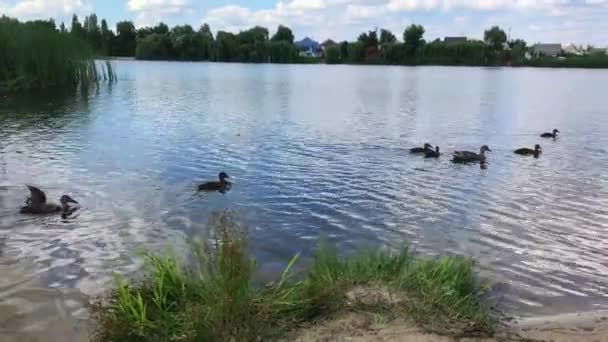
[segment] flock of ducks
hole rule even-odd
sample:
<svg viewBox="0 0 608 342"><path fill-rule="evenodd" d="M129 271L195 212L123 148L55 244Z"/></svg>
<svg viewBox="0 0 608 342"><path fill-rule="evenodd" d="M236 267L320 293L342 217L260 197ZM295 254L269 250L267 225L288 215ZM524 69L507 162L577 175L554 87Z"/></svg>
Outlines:
<svg viewBox="0 0 608 342"><path fill-rule="evenodd" d="M80 204L68 195L63 195L60 199L59 204L47 202L47 198L45 193L37 187L30 185L26 185L30 191L30 195L25 202L26 205L20 209L20 213L27 214L53 214L60 213L62 218L66 219L80 208ZM485 152L491 152L491 150L487 145L483 145L480 149L479 153L468 151L454 151L452 154L452 161L456 163L479 163L484 164L486 160ZM224 171L218 174L218 181L208 181L197 186L198 191L216 191L224 193L230 190L232 184L229 180L230 177ZM439 146L434 147L431 144L427 143L422 147L417 147L410 149L410 153L415 154L424 154L425 158L439 158L441 155ZM536 144L534 149L526 148L521 148L514 151L515 154L529 156L533 156L537 159L542 151L541 145ZM560 130L554 129L552 133L547 132L540 135L543 138L556 138Z"/></svg>
<svg viewBox="0 0 608 342"><path fill-rule="evenodd" d="M60 199L59 204L48 202L46 194L36 186L26 185L30 192L30 197L26 198L25 205L19 211L23 214L44 215L60 213L62 218L65 219L69 217L77 211L80 207L79 203L71 197L67 195L63 195ZM223 193L227 192L231 187L228 174L222 172L218 174L219 181L208 181L197 186L198 191L217 191Z"/></svg>
<svg viewBox="0 0 608 342"><path fill-rule="evenodd" d="M490 148L486 145L482 145L479 153L468 151L454 151L452 154L452 161L456 163L485 163L486 159L485 152L492 152ZM409 149L411 154L424 154L425 158L439 158L441 155L439 146L435 146L434 150L432 145L426 142L423 147L417 147ZM533 149L527 148L520 148L515 150L514 153L519 155L539 157L542 152L542 147L537 143ZM547 132L540 135L543 138L556 138L560 130L554 129L551 133Z"/></svg>

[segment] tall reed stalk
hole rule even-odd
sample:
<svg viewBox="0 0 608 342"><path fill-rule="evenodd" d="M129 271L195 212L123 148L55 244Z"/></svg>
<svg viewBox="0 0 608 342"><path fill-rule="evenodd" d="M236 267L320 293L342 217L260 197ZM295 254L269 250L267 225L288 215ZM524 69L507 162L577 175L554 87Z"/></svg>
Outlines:
<svg viewBox="0 0 608 342"><path fill-rule="evenodd" d="M93 84L101 79L91 51L87 44L67 33L63 33L56 30L51 23L40 21L22 23L14 19L3 16L0 20L0 92L13 91L53 87L62 87ZM109 76L110 80L115 80L115 74L110 62L101 65L101 70Z"/></svg>

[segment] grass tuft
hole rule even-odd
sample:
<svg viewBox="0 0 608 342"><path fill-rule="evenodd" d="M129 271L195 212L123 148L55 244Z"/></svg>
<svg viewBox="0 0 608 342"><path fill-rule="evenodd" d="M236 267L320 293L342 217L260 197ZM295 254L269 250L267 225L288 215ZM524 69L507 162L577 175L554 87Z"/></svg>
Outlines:
<svg viewBox="0 0 608 342"><path fill-rule="evenodd" d="M244 341L276 339L304 323L329 316L349 307L348 292L356 287L385 288L400 296L404 300L382 304L382 317L397 317L408 318L430 331L463 336L493 334L495 322L479 299L482 294L470 259L451 257L436 259L419 259L406 248L394 253L386 250L362 251L348 258L341 258L327 240L322 238L307 276L292 278L291 271L300 258L299 252L290 259L277 281L264 287L256 287L252 281L256 263L248 254L246 233L232 215L224 213L213 216L214 237L195 245L193 262L181 263L171 252L164 256L145 254L147 276L140 282L127 283L124 278L116 276L116 289L91 306L92 312L97 324L93 341Z"/></svg>

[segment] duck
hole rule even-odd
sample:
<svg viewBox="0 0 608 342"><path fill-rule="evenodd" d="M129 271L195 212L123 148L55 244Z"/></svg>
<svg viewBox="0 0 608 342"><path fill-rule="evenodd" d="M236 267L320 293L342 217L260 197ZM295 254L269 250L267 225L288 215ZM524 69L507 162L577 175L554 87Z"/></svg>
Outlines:
<svg viewBox="0 0 608 342"><path fill-rule="evenodd" d="M222 172L218 174L219 181L211 181L203 183L198 186L198 191L218 191L223 193L230 189L232 183L226 180L230 178L226 172Z"/></svg>
<svg viewBox="0 0 608 342"><path fill-rule="evenodd" d="M30 192L30 196L25 200L26 205L20 209L20 213L25 214L46 214L61 213L62 218L66 218L79 209L79 203L71 197L67 195L60 196L60 204L52 203L47 203L45 192L34 186L30 185L26 185Z"/></svg>
<svg viewBox="0 0 608 342"><path fill-rule="evenodd" d="M480 153L478 154L474 152L466 151L457 151L453 152L453 157L452 162L463 163L477 162L484 163L486 160L485 152L492 152L490 148L486 145L483 145L480 149Z"/></svg>
<svg viewBox="0 0 608 342"><path fill-rule="evenodd" d="M540 137L545 138L557 138L557 134L560 133L558 129L555 129L551 132L553 133L546 132L540 135Z"/></svg>
<svg viewBox="0 0 608 342"><path fill-rule="evenodd" d="M425 143L423 147L418 147L412 148L410 149L410 153L415 154L420 154L425 153L428 151L432 151L432 145L428 143Z"/></svg>
<svg viewBox="0 0 608 342"><path fill-rule="evenodd" d="M538 144L536 144L534 148L535 149L525 148L521 148L514 151L515 154L527 156L532 155L537 159L541 152L542 154L542 149L540 145Z"/></svg>
<svg viewBox="0 0 608 342"><path fill-rule="evenodd" d="M439 158L440 156L441 155L439 146L435 146L435 150L429 150L425 152L425 158Z"/></svg>

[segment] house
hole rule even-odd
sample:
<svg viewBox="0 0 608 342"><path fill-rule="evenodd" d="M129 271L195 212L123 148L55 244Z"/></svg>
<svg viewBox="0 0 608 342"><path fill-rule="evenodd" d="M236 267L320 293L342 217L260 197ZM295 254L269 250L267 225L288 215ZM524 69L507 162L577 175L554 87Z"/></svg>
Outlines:
<svg viewBox="0 0 608 342"><path fill-rule="evenodd" d="M532 48L533 52L536 57L543 56L549 56L554 57L562 53L562 48L561 44L542 44L541 43L534 45Z"/></svg>
<svg viewBox="0 0 608 342"><path fill-rule="evenodd" d="M443 42L446 44L461 44L467 42L467 37L444 37L444 38Z"/></svg>
<svg viewBox="0 0 608 342"><path fill-rule="evenodd" d="M322 50L320 44L316 41L315 41L308 37L307 37L302 40L298 41L294 43L299 52L299 56L304 57L314 57L318 58L322 56Z"/></svg>

